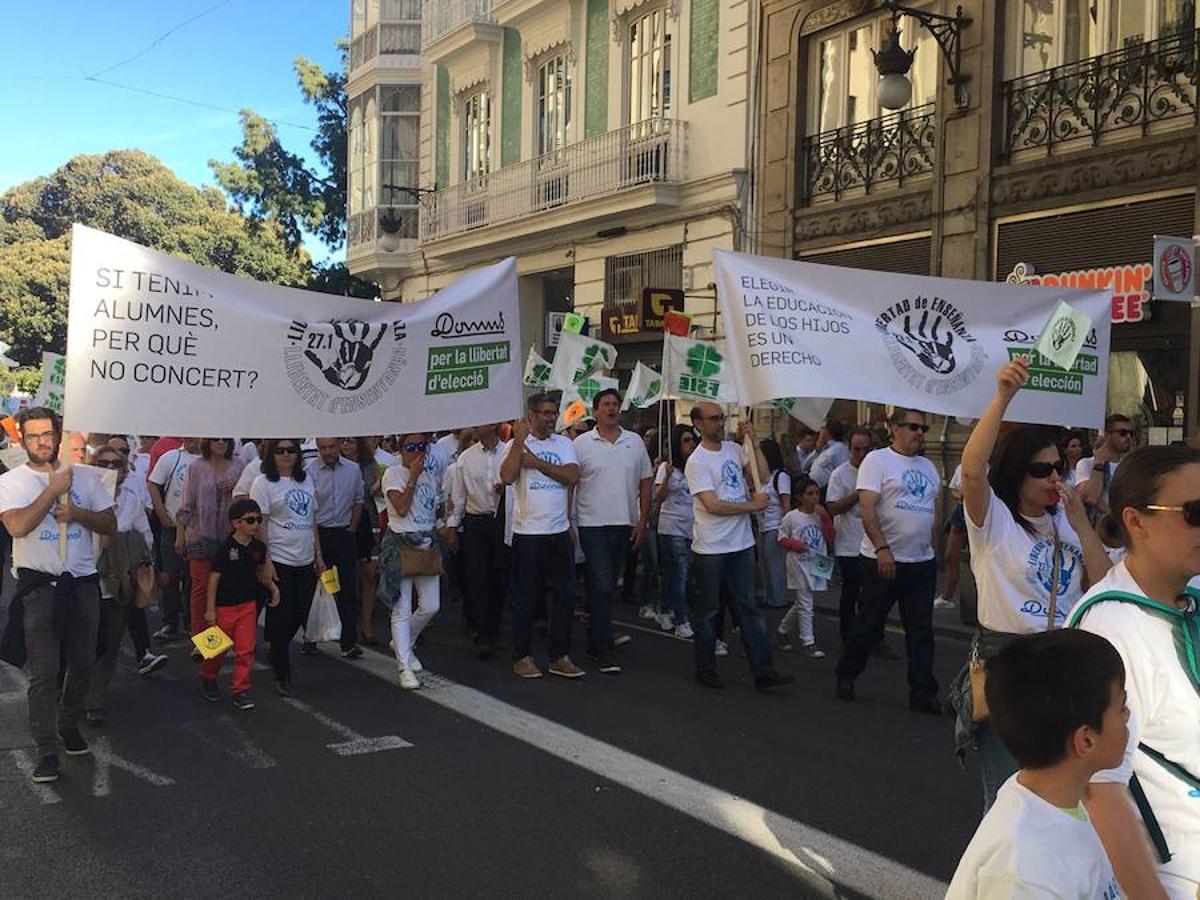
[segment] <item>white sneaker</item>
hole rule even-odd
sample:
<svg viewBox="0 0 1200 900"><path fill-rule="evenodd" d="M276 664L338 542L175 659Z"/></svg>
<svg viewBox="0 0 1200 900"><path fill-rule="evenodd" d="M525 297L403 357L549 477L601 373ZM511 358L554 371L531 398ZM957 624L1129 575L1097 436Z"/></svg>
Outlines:
<svg viewBox="0 0 1200 900"><path fill-rule="evenodd" d="M665 631L672 631L676 628L674 617L671 613L660 613L655 617L659 627Z"/></svg>
<svg viewBox="0 0 1200 900"><path fill-rule="evenodd" d="M423 671L424 669L423 665L415 653L410 652L410 662L409 669L414 673Z"/></svg>
<svg viewBox="0 0 1200 900"><path fill-rule="evenodd" d="M938 595L933 602L933 607L936 609L952 609L957 608L957 604L955 600L947 599L943 595Z"/></svg>
<svg viewBox="0 0 1200 900"><path fill-rule="evenodd" d="M164 655L157 655L147 651L139 662L138 671L141 676L149 676L164 666L169 662L169 658Z"/></svg>
<svg viewBox="0 0 1200 900"><path fill-rule="evenodd" d="M721 640L717 640L715 643L715 656L720 657L726 657L730 654L728 648L725 642Z"/></svg>
<svg viewBox="0 0 1200 900"><path fill-rule="evenodd" d="M657 614L653 606L647 604L642 606L639 611L639 617L645 619L657 619Z"/></svg>
<svg viewBox="0 0 1200 900"><path fill-rule="evenodd" d="M419 689L421 685L419 680L411 669L404 669L399 671L399 682L401 687L406 690L414 690Z"/></svg>
<svg viewBox="0 0 1200 900"><path fill-rule="evenodd" d="M674 631L675 636L682 639L692 639L694 635L692 627L689 622L684 622L678 625L677 625Z"/></svg>
<svg viewBox="0 0 1200 900"><path fill-rule="evenodd" d="M825 658L826 654L814 644L809 644L804 647L805 652L811 659L821 659Z"/></svg>

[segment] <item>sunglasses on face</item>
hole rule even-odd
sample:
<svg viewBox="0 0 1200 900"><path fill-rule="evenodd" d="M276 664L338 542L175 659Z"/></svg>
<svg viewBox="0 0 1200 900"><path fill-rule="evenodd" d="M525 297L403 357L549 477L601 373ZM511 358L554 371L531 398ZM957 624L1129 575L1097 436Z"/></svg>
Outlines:
<svg viewBox="0 0 1200 900"><path fill-rule="evenodd" d="M928 433L930 426L926 424L907 422L905 423L901 423L901 427L905 428L914 433L919 432L922 434Z"/></svg>
<svg viewBox="0 0 1200 900"><path fill-rule="evenodd" d="M96 467L107 469L120 469L124 468L124 463L117 460L106 459L104 460L97 460L92 464Z"/></svg>
<svg viewBox="0 0 1200 900"><path fill-rule="evenodd" d="M252 514L241 517L240 520L248 524L255 525L260 524L263 520L263 516L258 514Z"/></svg>
<svg viewBox="0 0 1200 900"><path fill-rule="evenodd" d="M1025 465L1025 470L1026 474L1035 479L1043 479L1048 478L1054 473L1058 473L1061 477L1063 470L1062 462L1053 463L1049 462L1032 462Z"/></svg>
<svg viewBox="0 0 1200 900"><path fill-rule="evenodd" d="M1190 500L1176 506L1158 505L1149 505L1144 508L1151 511L1163 511L1180 512L1185 522L1188 526L1193 528L1200 527L1200 500Z"/></svg>
<svg viewBox="0 0 1200 900"><path fill-rule="evenodd" d="M415 442L411 443L405 443L402 449L406 452L413 453L424 452L428 446L428 442Z"/></svg>
<svg viewBox="0 0 1200 900"><path fill-rule="evenodd" d="M298 453L298 448L292 447L276 447L273 454L277 456L284 455L294 455Z"/></svg>

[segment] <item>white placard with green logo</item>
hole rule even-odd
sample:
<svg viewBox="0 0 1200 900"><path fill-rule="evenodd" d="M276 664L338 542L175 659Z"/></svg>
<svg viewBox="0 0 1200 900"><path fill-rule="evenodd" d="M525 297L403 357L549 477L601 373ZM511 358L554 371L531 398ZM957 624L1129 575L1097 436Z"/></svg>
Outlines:
<svg viewBox="0 0 1200 900"><path fill-rule="evenodd" d="M564 326L557 345L548 384L550 388L566 390L589 375L611 369L616 363L617 352L613 345L603 341L582 335Z"/></svg>
<svg viewBox="0 0 1200 900"><path fill-rule="evenodd" d="M430 298L410 304L371 301L263 284L206 268L78 224L73 229L64 414L69 430L190 436L253 434L265 437L330 436L448 429L515 418L522 414L523 396L516 266L514 258L468 273Z"/></svg>
<svg viewBox="0 0 1200 900"><path fill-rule="evenodd" d="M662 375L639 361L636 365L623 399L622 410L627 410L632 407L646 408L660 401L663 397L664 380Z"/></svg>
<svg viewBox="0 0 1200 900"><path fill-rule="evenodd" d="M1018 356L1033 357L1030 379L1011 404L1005 417L1014 421L1097 428L1105 416L1111 320L1112 289L1082 290L1007 284L871 271L718 251L713 253L718 300L725 332L729 375L742 402L751 405L786 396L840 397L895 405L955 416L980 417L995 392L995 375L1005 362ZM1042 327L1060 299L1093 323L1070 370L1063 370L1035 351Z"/></svg>
<svg viewBox="0 0 1200 900"><path fill-rule="evenodd" d="M722 342L705 341L664 333L663 372L666 398L689 400L695 402L706 400L723 404L738 403L738 397L732 378L731 367Z"/></svg>
<svg viewBox="0 0 1200 900"><path fill-rule="evenodd" d="M32 405L38 407L45 407L62 414L66 366L66 359L63 355L47 352L42 352L42 375L41 382L32 399Z"/></svg>

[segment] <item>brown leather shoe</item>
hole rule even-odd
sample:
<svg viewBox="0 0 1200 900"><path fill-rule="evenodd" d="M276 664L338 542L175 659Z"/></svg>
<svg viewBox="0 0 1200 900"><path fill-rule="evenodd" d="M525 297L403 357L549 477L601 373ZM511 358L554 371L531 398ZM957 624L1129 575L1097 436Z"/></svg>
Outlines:
<svg viewBox="0 0 1200 900"><path fill-rule="evenodd" d="M556 675L567 678L579 678L585 675L584 671L573 663L569 656L565 655L553 661L552 661L549 667L549 672Z"/></svg>
<svg viewBox="0 0 1200 900"><path fill-rule="evenodd" d="M527 656L514 662L512 668L515 675L522 678L529 679L533 679L542 677L543 673L534 662L531 656Z"/></svg>

